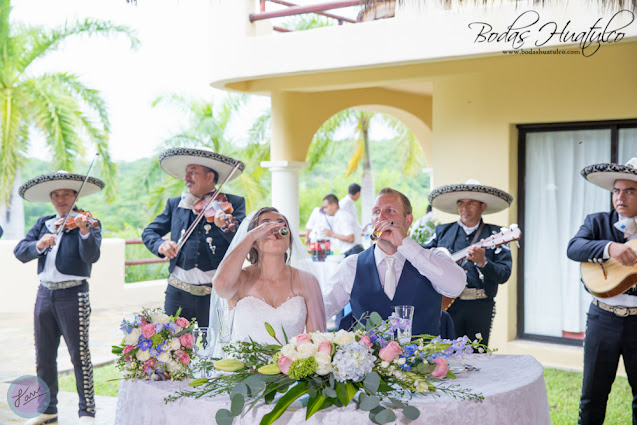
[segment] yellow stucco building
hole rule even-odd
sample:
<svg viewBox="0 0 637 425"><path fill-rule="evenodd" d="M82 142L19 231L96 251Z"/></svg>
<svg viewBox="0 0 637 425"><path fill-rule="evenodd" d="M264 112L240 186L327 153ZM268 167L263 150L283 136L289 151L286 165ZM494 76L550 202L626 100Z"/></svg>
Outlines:
<svg viewBox="0 0 637 425"><path fill-rule="evenodd" d="M531 353L546 365L581 370L582 352L579 340L564 337L583 333L586 306L590 300L579 283L577 265L566 259L565 247L587 213L608 209L610 194L586 185L578 173L585 164L614 161L623 162L637 154L637 28L633 12L601 9L593 2L541 8L524 1L504 1L488 7L444 7L405 2L391 19L288 33L274 33L272 20L250 22L248 15L259 11L259 0L211 1L211 84L216 88L271 96L272 105L272 140L270 168L273 174L273 203L298 224L298 171L302 168L314 133L330 116L346 108L364 107L394 115L408 125L423 147L428 166L434 169L436 185L461 183L470 178L508 191L517 199L508 210L485 218L498 224L521 223L525 240L521 250L513 248L514 266L510 281L499 291L491 344L504 353ZM457 219L437 212L437 218L443 222Z"/></svg>

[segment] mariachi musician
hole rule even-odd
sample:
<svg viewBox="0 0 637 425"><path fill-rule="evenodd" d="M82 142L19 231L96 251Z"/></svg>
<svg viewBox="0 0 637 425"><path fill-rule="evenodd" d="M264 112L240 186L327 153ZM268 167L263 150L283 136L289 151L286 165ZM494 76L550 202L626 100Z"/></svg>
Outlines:
<svg viewBox="0 0 637 425"><path fill-rule="evenodd" d="M206 196L214 192L216 185L220 182L229 181L239 176L245 167L242 163L235 167L239 161L207 149L173 148L165 151L159 155L159 163L162 169L171 176L184 180L188 191L184 191L180 197L168 198L164 211L151 223L145 228L142 235L143 243L153 254L170 259L168 283L164 308L167 315L174 315L181 306L181 316L190 319L195 317L200 327L209 327L210 298L212 290L212 279L232 240L237 226L245 217L245 201L243 197L222 193L206 212L207 217L201 220L183 243L188 230L194 222L200 207L207 203ZM170 232L170 240L161 239ZM183 245L179 247L180 237Z"/></svg>
<svg viewBox="0 0 637 425"><path fill-rule="evenodd" d="M451 253L457 252L500 231L500 226L484 223L481 215L499 212L509 207L513 200L512 196L506 192L496 188L482 185L473 179L464 184L456 184L438 187L429 194L429 201L432 207L451 214L459 214L459 221L436 226L434 236L425 244L426 248L446 248ZM495 298L499 285L506 282L511 275L512 258L509 247L503 245L492 251L484 248L470 247L466 258L460 263L467 275L467 286L447 311L452 317L457 335L466 335L471 338L480 333L484 344L488 345L493 318L495 314Z"/></svg>
<svg viewBox="0 0 637 425"><path fill-rule="evenodd" d="M603 424L605 416L606 405L617 371L620 355L623 359L625 368L634 395L637 391L637 288L633 286L624 292L607 298L594 296L588 312L584 345L583 379L578 424ZM611 192L613 211L589 214L577 233L568 244L567 256L572 260L600 265L600 269L609 258L626 267L633 275L637 258L637 254L627 242L637 239L637 158L633 158L625 165L610 163L596 164L584 168L581 173L588 181ZM632 402L632 423L637 423L637 403Z"/></svg>
<svg viewBox="0 0 637 425"><path fill-rule="evenodd" d="M60 171L53 174L42 175L28 181L18 189L20 196L31 202L52 202L57 214L41 217L14 249L15 257L24 263L38 258L38 275L40 282L34 311L34 328L37 376L48 385L50 392L49 404L40 415L27 421L28 425L52 423L57 421L57 404L58 380L56 359L61 335L66 342L74 369L79 400L79 424L94 423L95 407L92 364L88 341L88 331L91 309L89 301L89 288L87 280L90 276L92 265L100 258L101 234L99 222L75 207L75 199L98 193L104 186L104 182L96 178Z"/></svg>

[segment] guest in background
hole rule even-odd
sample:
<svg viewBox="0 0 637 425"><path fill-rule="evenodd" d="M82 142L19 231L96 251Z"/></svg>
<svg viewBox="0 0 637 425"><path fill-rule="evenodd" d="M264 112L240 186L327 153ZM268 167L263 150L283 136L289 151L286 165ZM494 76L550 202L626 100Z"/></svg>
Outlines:
<svg viewBox="0 0 637 425"><path fill-rule="evenodd" d="M356 183L352 183L348 189L348 194L339 201L339 206L342 210L351 214L354 218L359 228L361 227L360 223L358 219L358 210L356 207L355 203L360 197L361 193L361 186Z"/></svg>
<svg viewBox="0 0 637 425"><path fill-rule="evenodd" d="M334 194L329 194L323 198L322 208L326 215L333 218L333 226L327 219L328 228L323 229L323 233L334 240L334 244L333 248L340 251L346 257L364 251L361 242L361 229L353 216L340 208L338 199Z"/></svg>

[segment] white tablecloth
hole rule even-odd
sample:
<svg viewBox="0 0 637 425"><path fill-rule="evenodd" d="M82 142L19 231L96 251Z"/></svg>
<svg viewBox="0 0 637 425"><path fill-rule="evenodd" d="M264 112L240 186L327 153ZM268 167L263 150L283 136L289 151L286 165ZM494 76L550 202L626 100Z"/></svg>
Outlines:
<svg viewBox="0 0 637 425"><path fill-rule="evenodd" d="M457 379L448 381L480 393L486 398L483 402L453 399L443 394L439 397L417 395L410 403L422 412L417 420L409 421L397 410L398 424L446 424L463 425L488 424L543 425L550 424L549 411L542 365L530 356L497 355L487 356L472 356L468 363L478 367L479 371L464 372L457 375ZM216 410L229 407L229 397L195 399L187 398L166 405L163 398L179 390L188 388L186 382L121 381L117 407L116 425L127 425L215 424ZM326 409L315 414L306 423L305 409L294 405L274 423L279 424L369 424L368 412L356 410L354 402L347 407ZM235 418L234 424L257 424L263 416L271 410L273 405L259 404L244 416Z"/></svg>

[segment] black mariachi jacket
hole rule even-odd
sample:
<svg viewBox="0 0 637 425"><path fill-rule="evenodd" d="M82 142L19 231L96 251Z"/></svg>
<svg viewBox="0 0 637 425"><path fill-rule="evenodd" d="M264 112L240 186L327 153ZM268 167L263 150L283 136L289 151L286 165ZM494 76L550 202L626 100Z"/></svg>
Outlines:
<svg viewBox="0 0 637 425"><path fill-rule="evenodd" d="M235 232L223 232L213 223L207 223L204 218L193 232L176 257L170 260L169 271L171 273L176 265L185 270L189 270L196 267L203 271L215 270L222 260L234 236ZM192 210L178 207L181 197L168 198L164 211L151 223L145 228L142 234L143 243L155 256L164 257L157 251L163 242L162 237L170 232L172 241L178 242L182 231L187 229L195 216ZM231 215L241 223L245 217L245 198L236 195L226 194L228 201L232 204L234 211ZM206 232L204 226L210 224L210 229ZM212 238L212 242L208 243L207 238ZM213 254L211 246L215 247Z"/></svg>
<svg viewBox="0 0 637 425"><path fill-rule="evenodd" d="M472 262L467 260L460 263L467 274L467 287L485 289L486 294L490 299L496 296L499 284L505 283L510 278L512 263L512 257L508 245L503 245L493 249L486 249L485 254L488 263L480 271L483 275L483 281L480 277L477 266ZM466 235L458 223L455 222L436 226L434 235L424 246L428 248L443 247L448 249L452 253L469 246L475 235L473 232L471 235ZM476 241L487 238L493 234L500 232L500 226L485 223L483 228Z"/></svg>
<svg viewBox="0 0 637 425"><path fill-rule="evenodd" d="M90 231L87 239L82 239L78 228L66 232L62 238L56 255L55 266L60 273L69 275L90 277L92 264L98 261L100 255L101 239L101 228L89 227ZM49 216L41 217L27 234L25 238L18 243L14 250L14 254L18 260L24 263L38 258L38 274L43 271L48 251L38 254L36 244L45 234L50 233L45 224L48 219L55 218L54 214Z"/></svg>

